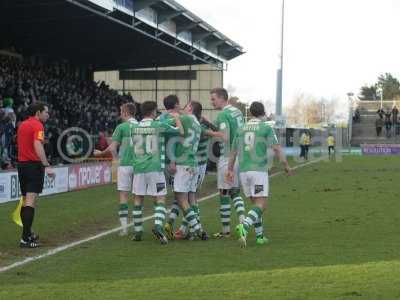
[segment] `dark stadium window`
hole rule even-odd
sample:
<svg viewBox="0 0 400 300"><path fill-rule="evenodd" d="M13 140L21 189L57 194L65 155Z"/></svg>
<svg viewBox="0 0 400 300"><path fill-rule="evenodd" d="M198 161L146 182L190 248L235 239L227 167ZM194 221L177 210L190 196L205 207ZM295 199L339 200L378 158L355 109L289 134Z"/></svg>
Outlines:
<svg viewBox="0 0 400 300"><path fill-rule="evenodd" d="M119 71L119 80L197 80L197 72L189 70L170 70L152 71Z"/></svg>

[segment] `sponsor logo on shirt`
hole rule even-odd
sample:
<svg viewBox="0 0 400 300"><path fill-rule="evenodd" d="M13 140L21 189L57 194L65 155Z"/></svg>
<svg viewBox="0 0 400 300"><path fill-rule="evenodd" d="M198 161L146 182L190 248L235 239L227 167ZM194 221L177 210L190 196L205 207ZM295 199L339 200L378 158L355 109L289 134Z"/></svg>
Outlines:
<svg viewBox="0 0 400 300"><path fill-rule="evenodd" d="M256 194L260 193L264 191L264 186L262 185L255 185L255 194Z"/></svg>
<svg viewBox="0 0 400 300"><path fill-rule="evenodd" d="M157 183L156 186L157 193L158 193L164 190L165 188L165 183Z"/></svg>

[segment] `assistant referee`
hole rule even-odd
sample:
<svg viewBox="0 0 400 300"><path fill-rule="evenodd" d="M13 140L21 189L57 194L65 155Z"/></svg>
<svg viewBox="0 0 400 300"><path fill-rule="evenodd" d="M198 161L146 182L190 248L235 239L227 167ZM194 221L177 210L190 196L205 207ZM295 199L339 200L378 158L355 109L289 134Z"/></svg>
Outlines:
<svg viewBox="0 0 400 300"><path fill-rule="evenodd" d="M31 229L34 218L36 197L42 192L45 172L52 178L56 175L50 166L45 154L43 145L44 137L44 128L43 124L47 121L49 117L48 108L46 104L39 102L35 102L28 107L28 111L29 117L20 124L17 133L18 157L18 162L17 166L19 183L23 199L23 204L20 212L23 228L22 237L20 243L20 247L27 248L37 248L39 245L38 240L38 236L32 233Z"/></svg>

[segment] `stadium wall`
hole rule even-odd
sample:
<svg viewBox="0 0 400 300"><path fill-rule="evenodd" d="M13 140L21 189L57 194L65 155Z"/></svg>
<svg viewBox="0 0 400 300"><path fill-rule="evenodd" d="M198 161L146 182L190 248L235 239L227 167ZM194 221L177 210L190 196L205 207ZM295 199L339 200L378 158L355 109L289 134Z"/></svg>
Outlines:
<svg viewBox="0 0 400 300"><path fill-rule="evenodd" d="M157 101L159 109L163 109L162 99L169 94L177 94L181 101L182 106L190 100L199 101L203 106L203 114L211 120L215 119L217 112L213 108L210 101L209 91L215 87L223 86L223 70L218 69L210 65L191 65L185 66L161 68L156 68L136 70L120 71L94 72L94 81L103 81L121 94L126 93L130 93L136 102L140 103L148 100ZM154 76L154 78L127 80L121 78L121 72L127 72L138 73L144 71L146 71L141 73L153 73L149 77ZM158 79L164 77L168 73L169 77L174 74L175 70L177 79ZM183 75L187 74L187 78L182 78L182 75Z"/></svg>

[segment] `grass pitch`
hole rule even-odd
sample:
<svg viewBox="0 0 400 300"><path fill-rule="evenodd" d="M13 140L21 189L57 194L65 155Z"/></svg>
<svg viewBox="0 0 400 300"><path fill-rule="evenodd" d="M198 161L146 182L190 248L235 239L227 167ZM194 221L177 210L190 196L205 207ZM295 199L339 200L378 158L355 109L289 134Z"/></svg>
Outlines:
<svg viewBox="0 0 400 300"><path fill-rule="evenodd" d="M255 245L253 233L249 236L248 248L241 249L234 238L221 240L199 241L174 241L166 246L159 245L149 234L152 220L146 221L145 228L146 233L144 242L136 243L115 234L84 244L56 255L0 274L0 299L41 299L45 298L74 299L268 299L400 299L400 205L398 188L400 165L400 157L345 157L342 163L322 162L299 169L293 177L278 176L271 179L270 186L271 194L268 213L265 217L265 229L272 242L262 247ZM45 198L41 200L35 225L36 230L44 237L49 248L117 226L115 191L110 186L94 189ZM0 265L4 266L24 256L38 254L42 249L32 251L16 249L18 228L9 221L8 215L14 204L0 205L1 220ZM217 199L211 199L200 204L202 221L209 232L217 232L219 228ZM210 176L203 190L203 194L215 193L215 178Z"/></svg>

